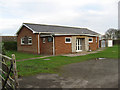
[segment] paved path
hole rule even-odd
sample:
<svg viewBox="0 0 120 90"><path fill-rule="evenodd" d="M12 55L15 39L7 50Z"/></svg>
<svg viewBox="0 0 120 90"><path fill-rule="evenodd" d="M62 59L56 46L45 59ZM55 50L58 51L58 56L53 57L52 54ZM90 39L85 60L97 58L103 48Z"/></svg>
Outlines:
<svg viewBox="0 0 120 90"><path fill-rule="evenodd" d="M49 56L41 56L43 57L38 57L25 59L19 60L17 60L17 62L30 60L38 59L42 58L51 57Z"/></svg>
<svg viewBox="0 0 120 90"><path fill-rule="evenodd" d="M71 56L69 57L77 56L81 56L89 54L96 53L100 51L102 51L106 48L99 48L98 50L89 52L83 52L71 54L65 54L62 56ZM48 55L50 56L45 56L32 58L25 59L19 60L17 60L17 62L24 61L37 59L49 57L54 56L52 55Z"/></svg>
<svg viewBox="0 0 120 90"><path fill-rule="evenodd" d="M106 48L99 48L98 50L89 52L85 51L80 52L71 54L64 54L63 56L75 57L76 56L81 56L89 54L98 53L100 51L102 51Z"/></svg>
<svg viewBox="0 0 120 90"><path fill-rule="evenodd" d="M117 88L118 86L118 60L112 59L104 59L100 60L92 60L86 61L79 63L70 64L65 66L61 68L61 73L60 77L58 74L39 74L34 76L30 76L24 77L19 78L20 86L20 87L25 88Z"/></svg>

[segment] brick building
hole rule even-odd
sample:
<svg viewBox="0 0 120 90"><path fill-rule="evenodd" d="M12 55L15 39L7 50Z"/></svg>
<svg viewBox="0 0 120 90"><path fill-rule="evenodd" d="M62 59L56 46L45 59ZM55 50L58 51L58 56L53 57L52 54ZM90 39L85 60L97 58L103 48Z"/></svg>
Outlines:
<svg viewBox="0 0 120 90"><path fill-rule="evenodd" d="M22 25L17 33L17 45L18 51L27 52L37 54L55 55L66 54L70 53L83 52L81 51L96 50L98 47L99 49L99 34L93 31L89 30L86 28L69 27L63 26L49 25L37 24L23 23L23 25Z"/></svg>

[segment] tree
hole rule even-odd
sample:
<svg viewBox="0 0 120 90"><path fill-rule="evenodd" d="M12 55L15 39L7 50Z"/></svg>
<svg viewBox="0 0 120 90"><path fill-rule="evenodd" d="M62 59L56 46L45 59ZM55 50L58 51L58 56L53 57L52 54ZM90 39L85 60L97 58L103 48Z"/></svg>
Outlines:
<svg viewBox="0 0 120 90"><path fill-rule="evenodd" d="M119 34L118 33L119 30L111 28L109 29L105 32L105 35L106 39L118 39Z"/></svg>

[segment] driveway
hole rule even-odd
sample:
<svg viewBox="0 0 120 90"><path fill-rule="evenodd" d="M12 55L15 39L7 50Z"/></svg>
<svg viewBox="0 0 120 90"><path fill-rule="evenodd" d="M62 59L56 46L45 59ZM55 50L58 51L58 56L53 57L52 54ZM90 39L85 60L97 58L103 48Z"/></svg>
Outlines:
<svg viewBox="0 0 120 90"><path fill-rule="evenodd" d="M112 59L103 59L99 60L91 60L78 63L70 64L65 66L61 68L60 76L57 74L40 74L33 76L23 77L19 78L20 86L22 88L117 88L118 86L118 60Z"/></svg>

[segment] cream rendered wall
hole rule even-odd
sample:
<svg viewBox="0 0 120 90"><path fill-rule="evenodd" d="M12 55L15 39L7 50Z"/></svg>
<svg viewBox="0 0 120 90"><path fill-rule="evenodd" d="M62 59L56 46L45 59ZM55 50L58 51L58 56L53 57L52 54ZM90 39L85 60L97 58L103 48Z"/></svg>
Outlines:
<svg viewBox="0 0 120 90"><path fill-rule="evenodd" d="M85 38L85 51L88 51L89 49L89 44L88 39L90 38L86 37Z"/></svg>
<svg viewBox="0 0 120 90"><path fill-rule="evenodd" d="M74 36L72 36L72 52L76 52L76 37Z"/></svg>

